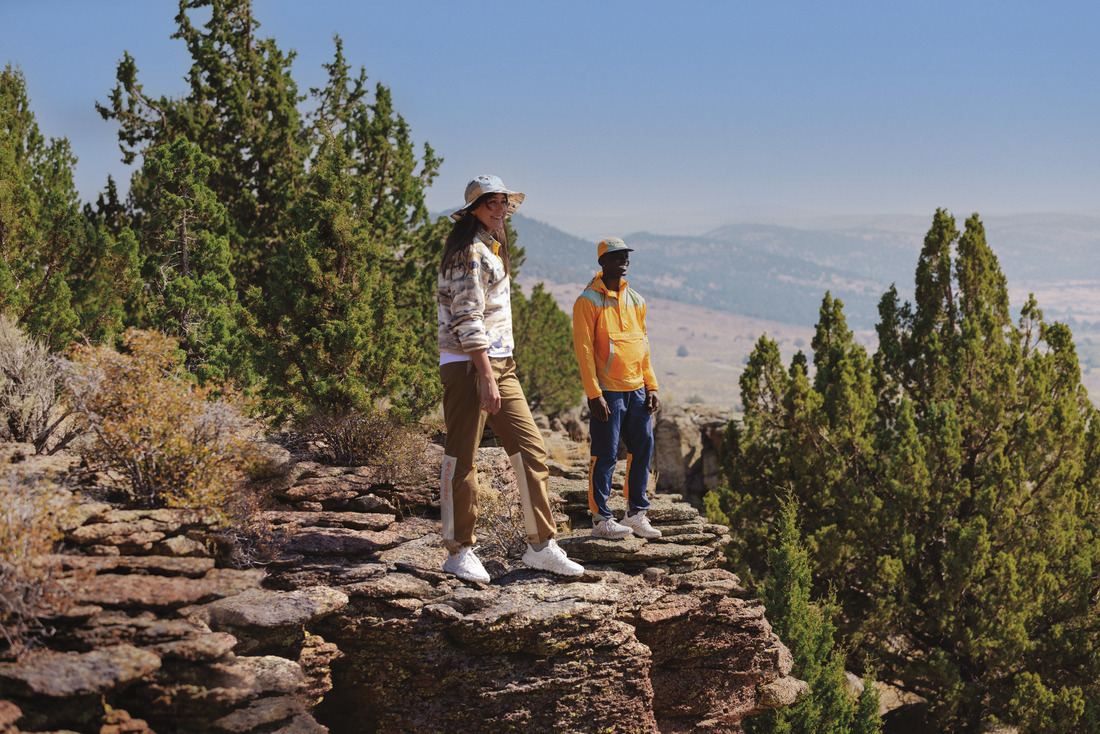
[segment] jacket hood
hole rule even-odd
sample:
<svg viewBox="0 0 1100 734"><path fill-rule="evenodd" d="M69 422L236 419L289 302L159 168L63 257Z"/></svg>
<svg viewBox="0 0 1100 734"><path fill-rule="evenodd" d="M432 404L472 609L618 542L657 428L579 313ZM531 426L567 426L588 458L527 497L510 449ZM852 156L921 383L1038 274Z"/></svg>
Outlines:
<svg viewBox="0 0 1100 734"><path fill-rule="evenodd" d="M602 280L603 273L601 269L592 279L586 288L592 288L598 291L608 294L618 294L627 288L628 282L626 278L621 279L619 292L610 290Z"/></svg>

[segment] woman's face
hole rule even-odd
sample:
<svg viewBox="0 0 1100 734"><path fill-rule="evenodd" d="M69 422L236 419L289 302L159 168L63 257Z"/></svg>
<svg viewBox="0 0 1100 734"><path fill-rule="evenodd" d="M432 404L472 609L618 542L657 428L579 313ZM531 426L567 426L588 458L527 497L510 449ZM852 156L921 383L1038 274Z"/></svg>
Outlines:
<svg viewBox="0 0 1100 734"><path fill-rule="evenodd" d="M472 211L484 228L490 231L504 232L505 228L505 219L507 215L507 194L497 193L489 195Z"/></svg>

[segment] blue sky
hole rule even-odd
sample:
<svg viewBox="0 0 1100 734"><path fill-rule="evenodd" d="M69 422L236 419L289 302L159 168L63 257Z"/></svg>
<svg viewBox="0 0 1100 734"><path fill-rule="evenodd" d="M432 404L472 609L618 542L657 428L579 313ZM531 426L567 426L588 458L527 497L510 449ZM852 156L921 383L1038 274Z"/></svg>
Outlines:
<svg viewBox="0 0 1100 734"><path fill-rule="evenodd" d="M391 89L396 108L408 120L418 145L426 140L445 160L427 201L433 212L457 205L466 181L479 172L497 173L510 186L528 194L523 213L587 238L634 231L695 234L728 222L762 220L796 223L810 214L930 214L941 205L961 216L1045 212L1100 212L1100 6L1094 2L704 2L698 0L477 3L448 1L253 0L261 34L298 53L293 69L301 91L320 83L338 31L348 60ZM146 93L181 95L189 62L181 42L170 39L177 3L168 0L0 0L0 63L13 62L23 70L41 130L49 137L68 137L80 159L76 179L85 199L93 199L111 172L122 184L130 176L119 160L114 124L98 118L93 102L105 102L124 49L135 57Z"/></svg>

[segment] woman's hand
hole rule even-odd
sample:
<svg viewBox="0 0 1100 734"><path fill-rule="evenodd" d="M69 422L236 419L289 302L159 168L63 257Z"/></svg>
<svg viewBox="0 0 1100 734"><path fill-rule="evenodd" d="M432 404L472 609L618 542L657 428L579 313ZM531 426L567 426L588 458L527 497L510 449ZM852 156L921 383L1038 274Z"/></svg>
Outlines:
<svg viewBox="0 0 1100 734"><path fill-rule="evenodd" d="M479 376L480 409L492 414L498 413L501 406L501 398L498 385L486 350L471 352L471 358Z"/></svg>
<svg viewBox="0 0 1100 734"><path fill-rule="evenodd" d="M490 370L487 374L480 375L480 405L481 409L491 414L495 414L500 410L501 404L501 398L498 386L495 377Z"/></svg>

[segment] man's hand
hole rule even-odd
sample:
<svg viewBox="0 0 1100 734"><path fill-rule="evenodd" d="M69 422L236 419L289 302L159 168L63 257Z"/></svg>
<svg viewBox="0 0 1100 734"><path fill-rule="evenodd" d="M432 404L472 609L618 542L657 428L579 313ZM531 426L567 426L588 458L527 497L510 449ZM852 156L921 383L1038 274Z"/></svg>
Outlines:
<svg viewBox="0 0 1100 734"><path fill-rule="evenodd" d="M660 408L660 402L656 391L647 389L645 401L644 407L648 415L654 413Z"/></svg>
<svg viewBox="0 0 1100 734"><path fill-rule="evenodd" d="M609 418L609 408L603 396L601 395L597 397L588 399L588 406L593 417L602 422L607 422Z"/></svg>

